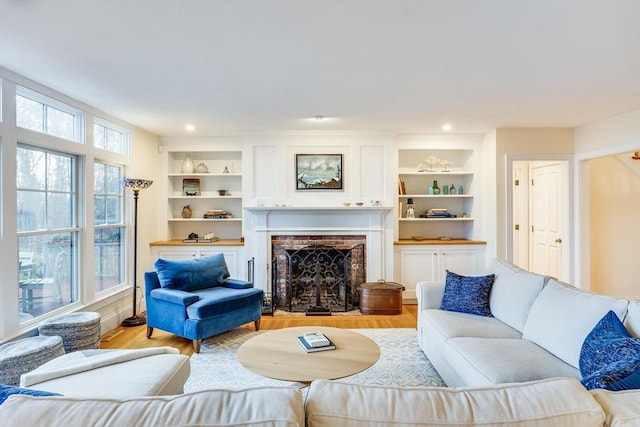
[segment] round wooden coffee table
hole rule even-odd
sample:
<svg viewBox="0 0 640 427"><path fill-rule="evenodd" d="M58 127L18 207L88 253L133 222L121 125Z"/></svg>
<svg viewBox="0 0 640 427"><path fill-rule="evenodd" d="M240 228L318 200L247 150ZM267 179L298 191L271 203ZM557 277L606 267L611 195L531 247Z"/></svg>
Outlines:
<svg viewBox="0 0 640 427"><path fill-rule="evenodd" d="M317 379L335 379L353 375L370 367L378 360L380 352L378 345L371 339L361 334L351 331L337 328L308 326L271 330L250 339L240 346L237 352L238 361L246 368L254 372L267 377L281 380L308 383ZM297 341L297 337L305 333L319 331L325 334L336 346L335 350L307 353Z"/></svg>

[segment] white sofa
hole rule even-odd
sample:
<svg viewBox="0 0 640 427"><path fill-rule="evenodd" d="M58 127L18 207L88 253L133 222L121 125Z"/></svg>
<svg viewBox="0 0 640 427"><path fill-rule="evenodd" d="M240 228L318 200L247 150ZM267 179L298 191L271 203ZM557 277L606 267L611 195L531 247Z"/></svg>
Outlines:
<svg viewBox="0 0 640 427"><path fill-rule="evenodd" d="M24 426L71 427L98 426L102 427L157 426L214 426L325 427L406 426L441 427L445 426L582 427L638 427L640 423L639 401L640 391L628 392L586 391L577 380L570 378L557 378L539 381L478 388L458 388L369 386L324 380L313 381L303 402L302 390L285 387L265 387L242 390L210 390L180 395L130 398L100 398L10 396L0 407L0 427Z"/></svg>
<svg viewBox="0 0 640 427"><path fill-rule="evenodd" d="M640 335L640 303L586 292L550 278L527 272L507 262L496 260L490 270L496 275L490 295L490 306L492 317L440 310L445 284L417 283L418 317L418 335L419 345L449 387L476 386L489 386L507 383L532 381L556 377L572 377L580 380L579 357L584 339L601 318L611 309L622 320L634 337Z"/></svg>

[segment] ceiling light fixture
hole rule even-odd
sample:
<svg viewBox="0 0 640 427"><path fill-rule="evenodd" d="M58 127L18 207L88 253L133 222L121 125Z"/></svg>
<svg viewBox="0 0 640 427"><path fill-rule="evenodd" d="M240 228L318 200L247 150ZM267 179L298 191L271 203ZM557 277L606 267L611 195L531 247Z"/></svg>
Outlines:
<svg viewBox="0 0 640 427"><path fill-rule="evenodd" d="M448 123L445 123L443 124L441 129L444 131L450 131L452 129L452 125Z"/></svg>
<svg viewBox="0 0 640 427"><path fill-rule="evenodd" d="M185 126L185 130L188 132L193 132L195 129L194 125L190 124L188 124Z"/></svg>
<svg viewBox="0 0 640 427"><path fill-rule="evenodd" d="M325 119L325 116L321 115L315 115L314 118L315 120L320 121Z"/></svg>

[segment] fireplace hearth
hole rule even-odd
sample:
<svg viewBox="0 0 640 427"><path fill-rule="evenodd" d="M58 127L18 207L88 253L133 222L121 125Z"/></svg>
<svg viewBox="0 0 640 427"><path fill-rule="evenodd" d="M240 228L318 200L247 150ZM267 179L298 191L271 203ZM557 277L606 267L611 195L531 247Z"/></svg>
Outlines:
<svg viewBox="0 0 640 427"><path fill-rule="evenodd" d="M275 236L272 240L272 302L274 308L294 312L304 312L308 315L329 315L333 312L345 312L358 307L359 299L359 286L366 281L365 254L365 236Z"/></svg>

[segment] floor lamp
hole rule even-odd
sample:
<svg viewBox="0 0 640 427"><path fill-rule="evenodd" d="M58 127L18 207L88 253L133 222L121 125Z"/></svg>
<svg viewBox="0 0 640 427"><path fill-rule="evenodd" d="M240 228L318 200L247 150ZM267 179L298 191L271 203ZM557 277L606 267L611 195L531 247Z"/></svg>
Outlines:
<svg viewBox="0 0 640 427"><path fill-rule="evenodd" d="M146 323L145 317L137 315L137 263L137 224L138 202L139 194L140 190L147 188L154 182L150 180L129 178L125 178L121 180L122 187L129 188L133 191L134 201L134 232L133 255L133 315L123 320L121 325L127 327L143 325Z"/></svg>

